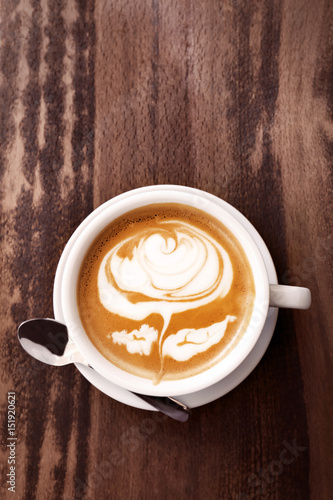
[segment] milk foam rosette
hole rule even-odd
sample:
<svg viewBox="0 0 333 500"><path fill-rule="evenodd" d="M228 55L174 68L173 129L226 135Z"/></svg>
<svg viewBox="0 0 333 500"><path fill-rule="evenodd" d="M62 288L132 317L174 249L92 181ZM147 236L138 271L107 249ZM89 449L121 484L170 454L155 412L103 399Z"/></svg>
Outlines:
<svg viewBox="0 0 333 500"><path fill-rule="evenodd" d="M142 320L153 313L160 314L165 322L160 337L160 343L173 314L187 311L207 304L218 298L223 298L229 292L233 278L233 269L228 253L219 243L202 230L189 223L174 221L160 221L156 226L129 237L110 250L105 256L100 266L98 276L98 288L101 302L106 309L115 314L134 320Z"/></svg>
<svg viewBox="0 0 333 500"><path fill-rule="evenodd" d="M173 314L205 305L219 297L223 298L229 292L233 277L232 265L228 254L220 244L201 230L187 223L175 221L160 222L156 228L150 229L123 241L110 250L105 256L100 266L98 277L98 286L100 299L104 307L111 312L133 320L141 320L153 313L159 313L165 319Z"/></svg>

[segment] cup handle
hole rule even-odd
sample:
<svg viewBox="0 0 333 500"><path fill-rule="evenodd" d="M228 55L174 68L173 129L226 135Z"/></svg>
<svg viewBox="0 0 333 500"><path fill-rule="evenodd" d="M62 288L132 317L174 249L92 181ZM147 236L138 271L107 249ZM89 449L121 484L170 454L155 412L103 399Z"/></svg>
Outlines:
<svg viewBox="0 0 333 500"><path fill-rule="evenodd" d="M311 293L309 289L301 287L281 285L279 284L270 284L270 294L269 305L273 307L277 307L299 309L308 309L311 304Z"/></svg>

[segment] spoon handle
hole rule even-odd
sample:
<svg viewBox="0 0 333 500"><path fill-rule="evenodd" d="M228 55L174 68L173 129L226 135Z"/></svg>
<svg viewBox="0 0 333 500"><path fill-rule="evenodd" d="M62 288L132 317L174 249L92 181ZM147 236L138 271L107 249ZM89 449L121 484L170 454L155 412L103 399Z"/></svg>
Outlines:
<svg viewBox="0 0 333 500"><path fill-rule="evenodd" d="M156 409L169 417L182 422L186 422L191 414L191 410L184 404L174 398L170 397L164 397L152 396L135 393L134 394L138 397L149 404Z"/></svg>

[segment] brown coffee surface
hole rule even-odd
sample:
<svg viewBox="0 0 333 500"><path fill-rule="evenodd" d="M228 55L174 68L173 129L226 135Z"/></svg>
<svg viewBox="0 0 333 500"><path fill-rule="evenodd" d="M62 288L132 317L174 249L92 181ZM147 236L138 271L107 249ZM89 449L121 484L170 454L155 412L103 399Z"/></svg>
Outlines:
<svg viewBox="0 0 333 500"><path fill-rule="evenodd" d="M252 313L255 295L255 286L251 268L244 251L237 239L220 221L200 210L186 205L169 203L148 205L131 211L116 219L108 225L92 244L83 261L77 287L77 301L81 320L88 337L98 350L113 364L126 371L155 381L185 378L200 373L217 363L233 349L247 328ZM181 259L178 273L177 265L172 263L156 273L155 255L159 256L161 245L163 249L161 256L162 261L174 258L174 252L178 251ZM230 286L223 287L222 279L227 275L227 261L231 263L233 273ZM180 278L183 286L172 289L173 276L177 285ZM147 267L153 278L147 281ZM208 284L206 289L200 290L201 283ZM164 291L159 285L165 282L167 286ZM221 255L220 248L226 252Z"/></svg>

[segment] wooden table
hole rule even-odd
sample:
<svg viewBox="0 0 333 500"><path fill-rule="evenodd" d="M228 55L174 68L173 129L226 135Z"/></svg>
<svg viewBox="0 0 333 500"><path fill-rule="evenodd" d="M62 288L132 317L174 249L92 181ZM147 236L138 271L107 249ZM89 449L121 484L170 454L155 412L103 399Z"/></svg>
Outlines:
<svg viewBox="0 0 333 500"><path fill-rule="evenodd" d="M332 223L333 86L333 10L330 1L214 0L95 0L8 0L1 3L1 198L2 202L1 249L1 430L2 498L35 499L152 500L156 499L235 500L253 499L328 500L333 498L332 271L333 246ZM273 339L263 359L243 383L222 398L194 410L190 420L184 424L114 401L89 384L74 367L47 367L31 359L17 343L16 326L27 318L53 316L52 293L56 265L71 233L94 208L118 194L137 187L161 183L179 184L201 188L231 203L249 219L264 238L274 260L280 283L309 286L314 300L309 311L281 310ZM8 435L8 393L15 393L15 434ZM8 490L9 454L15 455L15 496Z"/></svg>

